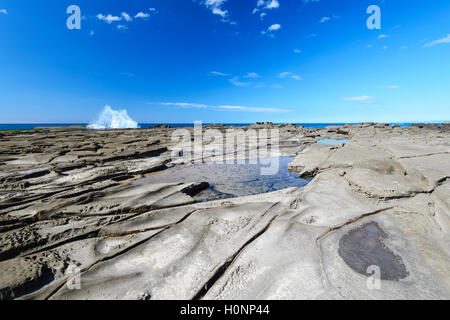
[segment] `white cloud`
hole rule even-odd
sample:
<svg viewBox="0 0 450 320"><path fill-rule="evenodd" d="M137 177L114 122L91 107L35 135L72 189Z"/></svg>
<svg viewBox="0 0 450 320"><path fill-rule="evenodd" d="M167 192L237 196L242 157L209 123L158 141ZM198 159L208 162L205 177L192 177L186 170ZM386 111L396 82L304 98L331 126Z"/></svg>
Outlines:
<svg viewBox="0 0 450 320"><path fill-rule="evenodd" d="M119 22L123 21L127 22L131 22L133 21L133 17L131 15L126 12L122 12L119 17L111 14L106 15L100 14L97 15L96 18L109 24L111 24L114 22ZM146 19L150 17L150 13L140 12L134 16L134 18ZM127 25L122 24L117 26L117 29L123 30L128 29ZM158 13L155 8L149 8L149 11L154 13L156 14Z"/></svg>
<svg viewBox="0 0 450 320"><path fill-rule="evenodd" d="M102 14L98 14L96 17L100 20L107 22L109 24L114 23L112 22L117 22L122 20L122 18L118 16L114 16L110 14L109 14L106 16Z"/></svg>
<svg viewBox="0 0 450 320"><path fill-rule="evenodd" d="M6 9L0 9L0 13L7 15L8 13Z"/></svg>
<svg viewBox="0 0 450 320"><path fill-rule="evenodd" d="M139 18L146 19L150 17L150 14L148 13L140 12L136 14L134 18Z"/></svg>
<svg viewBox="0 0 450 320"><path fill-rule="evenodd" d="M94 36L94 31L92 29L90 32L90 36Z"/></svg>
<svg viewBox="0 0 450 320"><path fill-rule="evenodd" d="M296 49L293 50L295 54L296 52L297 54L302 52L300 51L302 50Z"/></svg>
<svg viewBox="0 0 450 320"><path fill-rule="evenodd" d="M441 39L436 40L425 44L424 47L430 47L434 46L438 44L450 43L450 34L447 35L447 36Z"/></svg>
<svg viewBox="0 0 450 320"><path fill-rule="evenodd" d="M244 106L222 105L217 106L202 104L195 103L177 102L164 102L162 103L148 103L150 104L168 106L186 108L208 109L225 111L238 112L247 112L270 113L286 113L291 111L287 109L271 108L266 108L248 107Z"/></svg>
<svg viewBox="0 0 450 320"><path fill-rule="evenodd" d="M236 76L232 78L229 81L229 82L238 87L244 87L250 85L250 83L246 82L241 82L239 78L239 77Z"/></svg>
<svg viewBox="0 0 450 320"><path fill-rule="evenodd" d="M226 17L228 13L227 10L223 10L220 8L213 8L212 10L213 14L219 15L224 18L225 17Z"/></svg>
<svg viewBox="0 0 450 320"><path fill-rule="evenodd" d="M276 0L270 0L268 1L267 1L264 8L267 9L274 9L279 8L280 5L278 1Z"/></svg>
<svg viewBox="0 0 450 320"><path fill-rule="evenodd" d="M275 84L271 86L273 89L282 89L283 87L284 86L277 84Z"/></svg>
<svg viewBox="0 0 450 320"><path fill-rule="evenodd" d="M347 97L343 98L344 101L348 101L364 103L372 103L375 98L375 96L357 96L355 97Z"/></svg>
<svg viewBox="0 0 450 320"><path fill-rule="evenodd" d="M388 37L390 36L386 34L382 34L377 37L379 39L383 39Z"/></svg>
<svg viewBox="0 0 450 320"><path fill-rule="evenodd" d="M383 46L382 49L385 50L389 49L389 47L387 46Z"/></svg>
<svg viewBox="0 0 450 320"><path fill-rule="evenodd" d="M294 74L290 72L283 72L279 74L279 77L283 79L285 79L287 78L299 81L303 80L303 78L298 75Z"/></svg>
<svg viewBox="0 0 450 320"><path fill-rule="evenodd" d="M243 77L247 78L251 78L253 79L260 78L260 75L254 72L249 72Z"/></svg>
<svg viewBox="0 0 450 320"><path fill-rule="evenodd" d="M278 0L265 0L267 1L262 0L258 0L257 3L256 7L253 11L253 14L257 13L259 11L267 9L276 9L280 7L280 4Z"/></svg>
<svg viewBox="0 0 450 320"><path fill-rule="evenodd" d="M268 29L268 31L276 31L280 29L281 29L281 25L279 24L275 24L271 25Z"/></svg>
<svg viewBox="0 0 450 320"><path fill-rule="evenodd" d="M263 34L268 34L266 33L272 34L272 32L277 31L281 29L281 25L279 24L274 24L270 26L269 26L267 30L260 32Z"/></svg>
<svg viewBox="0 0 450 320"><path fill-rule="evenodd" d="M223 9L222 7L223 5L227 0L204 0L203 4L209 9L211 10L213 14L221 16L223 18L227 17L228 15L228 11Z"/></svg>
<svg viewBox="0 0 450 320"><path fill-rule="evenodd" d="M406 50L409 48L407 46L403 46L399 49Z"/></svg>
<svg viewBox="0 0 450 320"><path fill-rule="evenodd" d="M398 89L401 87L397 85L381 85L377 87L380 87L378 88L393 89Z"/></svg>
<svg viewBox="0 0 450 320"><path fill-rule="evenodd" d="M256 6L256 8L254 8L252 14L255 14L261 11L268 10L276 9L280 7L280 4L278 0L258 0ZM260 18L262 21L267 14L266 12L261 12L260 17Z"/></svg>
<svg viewBox="0 0 450 320"><path fill-rule="evenodd" d="M331 17L327 16L322 17L320 21L318 22L323 23L325 23L331 21L333 18L334 20L339 19L339 16L334 14L333 14Z"/></svg>
<svg viewBox="0 0 450 320"><path fill-rule="evenodd" d="M121 15L125 20L129 22L133 20L132 19L131 16L127 13L126 12L122 12Z"/></svg>
<svg viewBox="0 0 450 320"><path fill-rule="evenodd" d="M213 71L209 73L212 75L217 76L229 76L229 74L222 73L222 72Z"/></svg>

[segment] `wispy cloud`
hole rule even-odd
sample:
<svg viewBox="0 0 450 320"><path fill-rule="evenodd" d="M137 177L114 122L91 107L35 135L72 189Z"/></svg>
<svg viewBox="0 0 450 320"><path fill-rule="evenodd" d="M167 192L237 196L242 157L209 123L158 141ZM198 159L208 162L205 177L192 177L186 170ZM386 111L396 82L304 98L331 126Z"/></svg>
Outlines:
<svg viewBox="0 0 450 320"><path fill-rule="evenodd" d="M298 75L294 74L290 72L283 72L279 74L279 77L283 79L287 78L299 81L304 79Z"/></svg>
<svg viewBox="0 0 450 320"><path fill-rule="evenodd" d="M293 52L298 54L301 53L301 50L297 49L292 50L295 51Z"/></svg>
<svg viewBox="0 0 450 320"><path fill-rule="evenodd" d="M221 72L215 71L210 72L211 75L216 76L221 76L225 77L230 75L228 74L226 74Z"/></svg>
<svg viewBox="0 0 450 320"><path fill-rule="evenodd" d="M337 19L340 17L336 15L332 15L331 17L325 16L321 18L319 22L321 23L325 23L331 21L333 19Z"/></svg>
<svg viewBox="0 0 450 320"><path fill-rule="evenodd" d="M238 87L243 87L248 86L251 84L247 82L244 82L240 81L239 77L236 76L232 78L229 81L229 82Z"/></svg>
<svg viewBox="0 0 450 320"><path fill-rule="evenodd" d="M397 85L379 85L378 88L393 89L398 89L401 87Z"/></svg>
<svg viewBox="0 0 450 320"><path fill-rule="evenodd" d="M134 18L138 19L139 18L143 19L147 19L151 16L150 15L149 13L140 12L136 14Z"/></svg>
<svg viewBox="0 0 450 320"><path fill-rule="evenodd" d="M277 31L281 29L281 25L279 24L273 24L267 28L267 30L260 32L263 34L268 34L273 36L273 32Z"/></svg>
<svg viewBox="0 0 450 320"><path fill-rule="evenodd" d="M253 79L260 78L260 75L258 73L254 72L249 72L243 77L246 78L251 78Z"/></svg>
<svg viewBox="0 0 450 320"><path fill-rule="evenodd" d="M114 16L110 14L106 15L106 16L102 14L98 14L96 17L100 20L104 21L109 24L113 23L114 22L118 22L122 20L122 17L116 16Z"/></svg>
<svg viewBox="0 0 450 320"><path fill-rule="evenodd" d="M109 24L120 22L130 23L133 21L133 17L128 13L127 12L123 12L119 15L115 15L109 14L105 15L100 13L96 17L96 18ZM156 9L154 8L150 8L149 7L148 12L138 12L135 16L134 14L134 19L146 19L150 18L151 14L152 13L156 14L158 13ZM128 28L128 26L123 24L117 26L117 28L123 30Z"/></svg>
<svg viewBox="0 0 450 320"><path fill-rule="evenodd" d="M390 36L386 34L382 34L380 35L376 38L381 39L388 38Z"/></svg>
<svg viewBox="0 0 450 320"><path fill-rule="evenodd" d="M253 12L254 14L255 12L255 10L272 9L276 9L280 7L280 4L278 0L265 0L267 1L262 0L258 0L257 3L256 7Z"/></svg>
<svg viewBox="0 0 450 320"><path fill-rule="evenodd" d="M125 21L129 22L133 20L132 19L131 16L127 13L126 12L122 12L121 15L125 20Z"/></svg>
<svg viewBox="0 0 450 320"><path fill-rule="evenodd" d="M424 44L424 47L431 47L439 44L450 43L450 34L447 35L447 36L441 39L435 40L431 42Z"/></svg>
<svg viewBox="0 0 450 320"><path fill-rule="evenodd" d="M357 96L353 97L346 97L342 98L342 100L347 101L355 102L366 103L372 103L376 97L374 96Z"/></svg>
<svg viewBox="0 0 450 320"><path fill-rule="evenodd" d="M266 12L269 10L276 9L280 7L280 2L277 0L257 0L256 8L254 8L252 14L260 13L259 14L261 22L266 17L268 13ZM264 34L267 32L263 31L262 33Z"/></svg>
<svg viewBox="0 0 450 320"><path fill-rule="evenodd" d="M273 108L268 108L248 107L244 106L224 105L215 106L213 105L200 104L196 103L176 102L162 102L158 103L148 103L154 105L160 105L165 106L185 108L206 109L235 112L242 112L273 113L287 113L291 111L287 109Z"/></svg>
<svg viewBox="0 0 450 320"><path fill-rule="evenodd" d="M3 14L7 15L8 13L6 9L0 9L0 13Z"/></svg>
<svg viewBox="0 0 450 320"><path fill-rule="evenodd" d="M214 15L218 15L224 18L228 16L228 11L222 8L223 4L228 1L226 0L204 0L203 3L207 8L211 10L211 11Z"/></svg>

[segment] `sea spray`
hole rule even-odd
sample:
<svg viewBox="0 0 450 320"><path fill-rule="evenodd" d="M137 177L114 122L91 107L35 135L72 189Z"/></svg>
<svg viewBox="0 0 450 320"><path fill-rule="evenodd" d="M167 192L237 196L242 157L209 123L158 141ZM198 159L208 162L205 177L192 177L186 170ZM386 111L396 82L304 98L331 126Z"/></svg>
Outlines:
<svg viewBox="0 0 450 320"><path fill-rule="evenodd" d="M88 125L89 129L101 130L106 129L118 129L137 128L139 127L137 122L136 122L129 117L126 110L120 110L118 111L114 110L109 106L105 106L103 111L97 120L93 123Z"/></svg>

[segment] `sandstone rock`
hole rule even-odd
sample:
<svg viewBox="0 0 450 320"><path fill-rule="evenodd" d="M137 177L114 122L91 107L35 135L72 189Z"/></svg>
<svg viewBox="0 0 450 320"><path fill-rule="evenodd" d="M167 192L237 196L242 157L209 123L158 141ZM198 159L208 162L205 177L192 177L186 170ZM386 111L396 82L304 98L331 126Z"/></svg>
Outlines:
<svg viewBox="0 0 450 320"><path fill-rule="evenodd" d="M181 181L158 181L158 172L182 164L171 159L172 129L164 127L133 130L92 131L81 128L51 128L16 136L1 132L0 145L0 299L444 299L450 299L450 164L449 124L402 127L371 123L330 127L321 129L261 122L248 128L277 128L280 133L280 149L277 155L294 156L288 168L312 180L307 186L221 200L220 192L200 203L196 195L210 185L192 165L196 158L184 161L191 174ZM224 183L216 189L238 195L247 194L244 186L217 169L216 177ZM74 268L79 271L81 290L69 290ZM348 143L315 144L322 139L351 139ZM221 125L210 125L224 134L229 127ZM373 283L373 272L379 272L380 283ZM252 146L239 146L240 150L249 151ZM229 152L225 158L234 158L234 152ZM144 179L152 174L155 179Z"/></svg>

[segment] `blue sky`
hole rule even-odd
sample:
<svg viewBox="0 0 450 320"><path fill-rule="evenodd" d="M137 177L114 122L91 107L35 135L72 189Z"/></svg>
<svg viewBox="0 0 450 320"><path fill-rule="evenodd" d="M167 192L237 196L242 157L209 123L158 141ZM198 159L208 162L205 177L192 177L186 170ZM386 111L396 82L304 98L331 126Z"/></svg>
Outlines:
<svg viewBox="0 0 450 320"><path fill-rule="evenodd" d="M196 121L231 123L262 121L285 122L340 122L383 121L396 122L450 120L450 1L362 0L128 0L113 1L57 0L36 1L21 0L2 0L0 4L0 123L48 122L91 122L107 104L114 109L125 109L135 121L151 123L183 123ZM67 30L67 7L72 4L79 5L83 17L80 30ZM378 5L381 9L381 30L369 30L366 25L368 5Z"/></svg>

